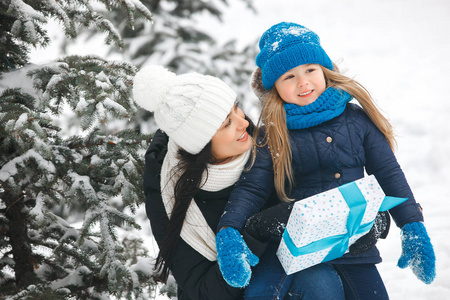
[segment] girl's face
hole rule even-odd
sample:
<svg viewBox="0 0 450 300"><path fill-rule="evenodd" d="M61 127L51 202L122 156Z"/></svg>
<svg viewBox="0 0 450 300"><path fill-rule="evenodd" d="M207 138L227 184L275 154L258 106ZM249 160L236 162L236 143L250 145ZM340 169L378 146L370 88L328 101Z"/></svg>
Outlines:
<svg viewBox="0 0 450 300"><path fill-rule="evenodd" d="M296 104L300 106L305 106L315 101L326 89L326 81L320 65L316 64L304 64L306 65L301 65L294 68L281 75L275 83L275 87L278 93L283 100L288 103Z"/></svg>
<svg viewBox="0 0 450 300"><path fill-rule="evenodd" d="M211 149L213 157L219 162L223 162L230 158L241 154L247 151L251 147L252 143L251 137L249 135L246 130L250 123L245 118L244 112L235 105L226 119L211 140Z"/></svg>

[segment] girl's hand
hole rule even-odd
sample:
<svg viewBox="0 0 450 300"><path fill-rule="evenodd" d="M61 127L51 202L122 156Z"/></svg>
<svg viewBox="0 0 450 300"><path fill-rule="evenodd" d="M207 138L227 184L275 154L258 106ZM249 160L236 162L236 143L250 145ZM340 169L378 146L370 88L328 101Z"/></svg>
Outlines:
<svg viewBox="0 0 450 300"><path fill-rule="evenodd" d="M425 283L430 284L434 279L436 275L435 264L435 254L430 239L422 222L407 223L401 230L402 246L402 254L398 261L398 265L401 269L410 266L416 277Z"/></svg>
<svg viewBox="0 0 450 300"><path fill-rule="evenodd" d="M238 230L231 227L226 227L219 231L216 237L217 259L223 277L228 284L233 287L243 288L249 284L251 276L251 266L255 266L259 262L259 258L250 251Z"/></svg>

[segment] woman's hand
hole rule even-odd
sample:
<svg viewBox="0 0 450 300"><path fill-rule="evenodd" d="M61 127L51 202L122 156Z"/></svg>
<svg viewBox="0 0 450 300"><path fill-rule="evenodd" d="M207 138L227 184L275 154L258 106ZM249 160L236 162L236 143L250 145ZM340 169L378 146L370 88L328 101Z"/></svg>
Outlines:
<svg viewBox="0 0 450 300"><path fill-rule="evenodd" d="M356 256L367 252L371 250L377 243L378 239L386 237L389 230L390 224L390 217L388 212L382 211L383 212L378 212L376 217L374 221L374 224L369 232L363 236L358 239L355 243L350 246L349 251L351 255Z"/></svg>

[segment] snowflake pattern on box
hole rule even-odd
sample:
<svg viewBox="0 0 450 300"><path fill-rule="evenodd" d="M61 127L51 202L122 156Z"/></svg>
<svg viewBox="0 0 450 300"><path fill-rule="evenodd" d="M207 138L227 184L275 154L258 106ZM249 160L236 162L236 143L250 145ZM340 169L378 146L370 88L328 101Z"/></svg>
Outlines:
<svg viewBox="0 0 450 300"><path fill-rule="evenodd" d="M346 247L338 257L349 251L348 247L369 231L372 226L377 213L380 209L387 210L406 200L405 198L386 197L375 177L371 175L340 187L309 197L295 203L278 250L277 255L285 271L288 275L325 261L336 258L336 254L329 255L333 247L338 243L345 243ZM357 222L349 232L357 233L349 236L348 222L350 211L348 201L352 207L357 203L365 208L359 207L359 213L364 215L357 217ZM312 244L316 244L333 239L334 244L317 249L312 253L300 254L308 245L313 250ZM358 188L356 195L360 197L353 203L348 198L356 198L354 193L350 195L343 190L349 188L354 190ZM381 208L383 201L388 202ZM352 215L356 209L352 208Z"/></svg>

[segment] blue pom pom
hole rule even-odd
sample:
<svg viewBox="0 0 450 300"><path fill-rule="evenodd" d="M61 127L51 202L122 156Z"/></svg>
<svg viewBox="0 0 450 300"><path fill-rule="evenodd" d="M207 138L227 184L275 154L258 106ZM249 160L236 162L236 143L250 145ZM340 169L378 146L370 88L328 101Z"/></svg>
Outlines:
<svg viewBox="0 0 450 300"><path fill-rule="evenodd" d="M398 261L398 267L403 268L410 267L417 278L429 285L434 279L436 275L435 262L435 254L431 242L424 225L420 222L414 222L405 225L401 230L402 238L402 254Z"/></svg>
<svg viewBox="0 0 450 300"><path fill-rule="evenodd" d="M259 258L251 252L239 232L230 226L219 231L216 237L217 259L223 277L228 284L233 287L243 288L249 284L251 276L251 266L255 266L259 262Z"/></svg>

